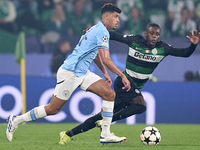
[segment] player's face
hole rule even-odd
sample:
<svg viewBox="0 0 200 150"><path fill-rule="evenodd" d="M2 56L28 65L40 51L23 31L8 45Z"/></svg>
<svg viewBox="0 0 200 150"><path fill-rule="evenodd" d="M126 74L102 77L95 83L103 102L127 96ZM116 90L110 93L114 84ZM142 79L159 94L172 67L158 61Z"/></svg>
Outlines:
<svg viewBox="0 0 200 150"><path fill-rule="evenodd" d="M115 29L117 26L119 22L119 13L115 12L111 13L109 13L108 18L108 25L110 29Z"/></svg>
<svg viewBox="0 0 200 150"><path fill-rule="evenodd" d="M151 27L147 29L146 28L145 37L147 42L147 46L148 45L151 47L155 47L155 46L159 39L161 31L158 27Z"/></svg>

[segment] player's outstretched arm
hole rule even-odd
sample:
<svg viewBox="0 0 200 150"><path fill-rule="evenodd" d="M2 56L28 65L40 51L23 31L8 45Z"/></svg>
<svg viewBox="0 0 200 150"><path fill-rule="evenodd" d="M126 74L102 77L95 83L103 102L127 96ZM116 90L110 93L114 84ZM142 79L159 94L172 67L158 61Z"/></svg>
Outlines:
<svg viewBox="0 0 200 150"><path fill-rule="evenodd" d="M181 57L189 57L195 50L199 41L200 33L200 32L196 31L198 30L193 30L193 35L191 30L190 32L190 36L188 35L186 36L189 40L191 43L189 47L183 48L175 48L171 46L166 46L166 51L168 55L176 56Z"/></svg>
<svg viewBox="0 0 200 150"><path fill-rule="evenodd" d="M190 36L186 35L188 36L186 36L192 44L198 44L200 35L200 32L196 31L198 30L193 30L193 35L191 30L190 32Z"/></svg>

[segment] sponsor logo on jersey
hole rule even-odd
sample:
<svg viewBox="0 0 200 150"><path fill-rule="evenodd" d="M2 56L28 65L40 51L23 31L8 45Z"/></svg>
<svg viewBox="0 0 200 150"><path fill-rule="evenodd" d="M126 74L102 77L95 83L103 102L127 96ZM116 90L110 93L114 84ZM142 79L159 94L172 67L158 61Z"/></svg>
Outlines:
<svg viewBox="0 0 200 150"><path fill-rule="evenodd" d="M149 50L144 51L147 53L148 53L151 51Z"/></svg>
<svg viewBox="0 0 200 150"><path fill-rule="evenodd" d="M124 38L132 36L134 36L134 34L127 34L123 35Z"/></svg>
<svg viewBox="0 0 200 150"><path fill-rule="evenodd" d="M136 50L142 50L142 48L135 47Z"/></svg>
<svg viewBox="0 0 200 150"><path fill-rule="evenodd" d="M64 82L66 80L62 80L64 81L57 82L57 84L60 84Z"/></svg>
<svg viewBox="0 0 200 150"><path fill-rule="evenodd" d="M135 52L134 56L139 58L142 59L155 61L156 59L156 57L155 56L147 55L137 52Z"/></svg>

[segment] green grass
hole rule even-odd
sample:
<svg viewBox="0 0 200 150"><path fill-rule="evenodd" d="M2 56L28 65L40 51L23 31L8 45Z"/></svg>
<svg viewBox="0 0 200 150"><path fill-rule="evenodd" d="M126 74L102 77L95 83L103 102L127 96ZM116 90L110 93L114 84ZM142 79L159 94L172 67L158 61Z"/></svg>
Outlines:
<svg viewBox="0 0 200 150"><path fill-rule="evenodd" d="M58 144L58 132L65 130L70 129L76 126L78 124L55 124L51 123L47 124L35 123L28 123L20 126L16 132L15 131L14 137L12 142L7 141L5 134L7 124L0 124L0 150L101 150L152 150L150 149L159 150L200 150L200 125L182 124L159 124L153 125L160 130L162 139L160 143L156 146L144 146L140 140L140 133L144 127L148 125L142 124L131 125L119 124L115 124L111 126L111 131L120 136L126 136L128 139L120 144L112 144L102 145L99 141L100 131L97 127L87 132L74 136L70 142L63 146Z"/></svg>

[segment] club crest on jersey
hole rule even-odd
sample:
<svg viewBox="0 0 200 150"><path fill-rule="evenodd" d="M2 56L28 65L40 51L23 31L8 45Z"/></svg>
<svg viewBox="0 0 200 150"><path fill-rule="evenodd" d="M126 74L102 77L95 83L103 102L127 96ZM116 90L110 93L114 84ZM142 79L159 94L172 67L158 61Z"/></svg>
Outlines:
<svg viewBox="0 0 200 150"><path fill-rule="evenodd" d="M67 97L69 95L69 91L68 90L64 90L62 94L63 94L63 96Z"/></svg>
<svg viewBox="0 0 200 150"><path fill-rule="evenodd" d="M135 93L139 94L141 92L137 89L135 89Z"/></svg>
<svg viewBox="0 0 200 150"><path fill-rule="evenodd" d="M157 53L157 49L155 47L152 51L152 54L156 55Z"/></svg>
<svg viewBox="0 0 200 150"><path fill-rule="evenodd" d="M107 36L103 36L102 38L103 42L107 43L106 42L108 41L108 37Z"/></svg>

